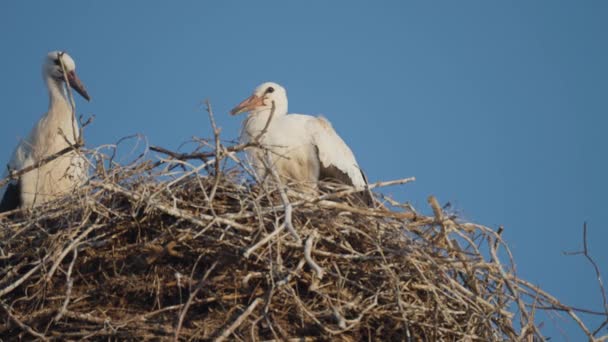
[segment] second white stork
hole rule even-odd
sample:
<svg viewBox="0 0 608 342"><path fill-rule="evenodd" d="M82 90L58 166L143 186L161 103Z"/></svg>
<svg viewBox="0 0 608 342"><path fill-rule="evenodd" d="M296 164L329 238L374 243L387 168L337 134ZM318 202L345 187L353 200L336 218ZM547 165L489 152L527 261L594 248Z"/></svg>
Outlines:
<svg viewBox="0 0 608 342"><path fill-rule="evenodd" d="M330 122L325 117L299 114L288 114L288 103L286 90L277 83L267 82L258 86L250 97L244 100L231 111L232 116L244 112L250 112L242 126L241 138L243 142L257 141L272 152L274 165L279 175L286 180L301 183L306 183L310 186L317 186L318 181L333 181L357 187L364 187L367 183L364 175L357 162L353 152L333 128ZM266 173L263 151L259 149L249 149L248 152L257 173L263 177ZM360 197L368 204L373 204L369 191L360 192Z"/></svg>
<svg viewBox="0 0 608 342"><path fill-rule="evenodd" d="M31 131L27 139L22 140L15 150L8 166L10 170L17 171L38 164L47 157L51 156L76 143L80 134L79 128L68 97L65 79L74 90L87 100L91 100L84 86L76 74L75 70L76 66L74 61L66 52L54 51L47 55L43 64L42 74L49 93L49 107L47 112L36 124ZM46 202L72 190L86 180L86 162L84 157L73 151L63 155L24 174L0 190L0 212L11 210L20 207L29 207Z"/></svg>

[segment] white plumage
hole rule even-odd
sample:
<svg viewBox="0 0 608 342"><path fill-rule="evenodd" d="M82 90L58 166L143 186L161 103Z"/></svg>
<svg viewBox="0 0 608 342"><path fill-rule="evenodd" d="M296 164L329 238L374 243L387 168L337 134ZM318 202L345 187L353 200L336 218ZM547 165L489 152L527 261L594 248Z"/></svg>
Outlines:
<svg viewBox="0 0 608 342"><path fill-rule="evenodd" d="M307 183L311 186L316 186L319 180L331 180L358 187L366 186L366 180L351 150L333 128L329 121L325 118L299 114L288 114L288 102L285 89L276 83L268 82L262 84L255 89L254 93L231 111L233 115L245 112L250 112L243 124L241 135L241 141L248 142L258 138L260 143L272 151L276 169L282 178L299 183ZM263 162L264 158L260 149L250 149L249 154L256 170L261 176L265 175L266 169ZM367 192L363 194L365 202L370 202L371 198ZM260 135L268 124L265 134Z"/></svg>
<svg viewBox="0 0 608 342"><path fill-rule="evenodd" d="M61 65L62 61L66 71L66 76L71 87L88 100L91 99L75 72L76 65L73 60L67 53L56 51L48 54L43 64L43 77L49 93L49 106L48 111L34 126L27 139L22 140L15 150L8 166L12 170L19 170L34 164L44 158L60 151L75 143L80 135L79 128L67 95L63 70ZM29 207L46 202L68 192L84 182L87 175L85 158L74 152L70 152L52 161L22 175L19 180L13 182L0 190L0 212L22 207Z"/></svg>

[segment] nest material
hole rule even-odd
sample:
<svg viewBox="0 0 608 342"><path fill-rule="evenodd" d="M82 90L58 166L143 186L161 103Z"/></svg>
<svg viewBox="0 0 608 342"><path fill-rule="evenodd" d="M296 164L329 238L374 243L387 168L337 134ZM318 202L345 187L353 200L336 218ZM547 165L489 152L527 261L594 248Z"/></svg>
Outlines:
<svg viewBox="0 0 608 342"><path fill-rule="evenodd" d="M434 198L429 201L434 214L428 217L389 200L376 208L362 207L351 201L353 191L345 190L318 196L291 191L269 178L263 187L244 180L245 166L240 163L222 171L215 161L233 157L236 147L199 156L205 164L196 166L186 163L184 154L153 164L144 160L128 166L98 167L96 177L71 197L37 208L32 212L0 216L0 335L8 338L71 339L88 338L210 340L306 340L493 341L543 338L532 316L535 304L564 309L555 299L519 278L497 257L510 255L498 232L480 225L460 222L444 213Z"/></svg>

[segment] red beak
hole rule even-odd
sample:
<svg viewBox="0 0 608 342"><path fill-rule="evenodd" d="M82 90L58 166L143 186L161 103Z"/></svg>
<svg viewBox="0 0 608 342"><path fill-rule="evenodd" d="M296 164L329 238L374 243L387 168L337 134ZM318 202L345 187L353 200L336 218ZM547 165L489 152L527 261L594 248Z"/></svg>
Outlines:
<svg viewBox="0 0 608 342"><path fill-rule="evenodd" d="M84 98L88 101L92 100L91 99L85 87L74 71L67 72L67 76L70 86Z"/></svg>
<svg viewBox="0 0 608 342"><path fill-rule="evenodd" d="M241 103L231 110L231 115L234 115L250 111L256 108L256 107L263 106L264 104L264 98L262 97L258 97L258 96L254 94L248 98L241 102Z"/></svg>

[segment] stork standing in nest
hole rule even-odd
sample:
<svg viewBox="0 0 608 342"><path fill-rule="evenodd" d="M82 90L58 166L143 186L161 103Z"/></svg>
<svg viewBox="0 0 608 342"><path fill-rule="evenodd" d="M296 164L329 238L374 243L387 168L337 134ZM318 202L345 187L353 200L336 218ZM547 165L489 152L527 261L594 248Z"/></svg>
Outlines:
<svg viewBox="0 0 608 342"><path fill-rule="evenodd" d="M75 70L75 62L66 52L55 51L48 54L43 64L42 73L49 95L49 106L48 111L37 123L31 131L27 139L22 140L16 148L8 165L9 170L17 171L36 164L48 157L76 144L80 139L80 131L66 86L66 80L72 88L89 102L90 98L84 86L77 76ZM74 150L62 155L51 161L23 174L0 190L0 212L8 211L21 207L31 208L35 205L44 203L67 193L83 183L87 176L86 160Z"/></svg>
<svg viewBox="0 0 608 342"><path fill-rule="evenodd" d="M267 82L258 86L250 97L242 102L231 111L232 116L244 112L250 112L242 126L241 138L243 142L258 142L272 153L274 166L280 177L288 181L306 184L310 187L316 187L319 181L333 181L360 188L367 185L366 179L355 158L353 152L333 128L331 124L326 118L300 114L288 114L288 103L286 90L278 84L271 82ZM264 163L264 151L256 148L249 148L248 153L259 176L265 176L267 168ZM373 203L371 193L367 190L357 194L368 206Z"/></svg>

